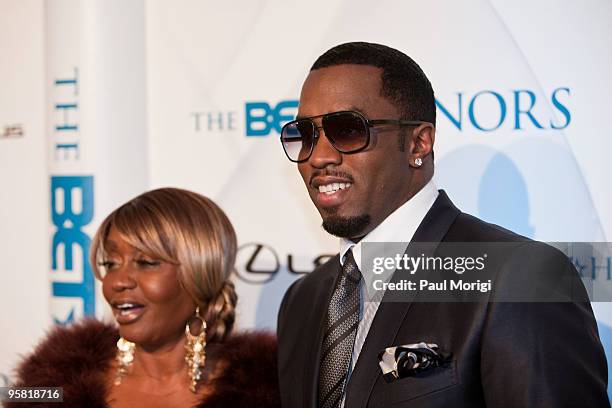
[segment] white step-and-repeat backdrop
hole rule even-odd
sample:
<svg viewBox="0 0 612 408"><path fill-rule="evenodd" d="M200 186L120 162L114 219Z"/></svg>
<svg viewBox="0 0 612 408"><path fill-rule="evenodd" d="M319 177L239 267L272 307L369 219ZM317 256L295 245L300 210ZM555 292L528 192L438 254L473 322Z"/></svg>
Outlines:
<svg viewBox="0 0 612 408"><path fill-rule="evenodd" d="M279 0L230 2L189 0L176 1L0 0L0 41L2 85L0 108L1 256L9 261L1 275L0 306L4 311L0 352L0 374L7 380L19 354L26 352L52 322L66 322L89 313L105 317L105 308L85 260L89 238L103 217L120 203L149 188L175 186L191 189L213 198L225 210L236 227L241 245L235 279L239 296L238 326L274 328L279 301L289 284L337 251L337 241L320 229L320 221L294 165L287 161L278 142L280 126L296 113L300 86L315 58L331 46L348 41L376 42L396 47L414 58L429 76L437 96L436 181L464 211L536 239L548 241L606 241L612 234L612 192L609 184L611 140L607 129L612 91L611 2L603 0L565 1L438 0L429 2L344 0L300 2ZM602 338L612 356L612 306L594 303ZM597 279L610 279L610 263L593 264Z"/></svg>

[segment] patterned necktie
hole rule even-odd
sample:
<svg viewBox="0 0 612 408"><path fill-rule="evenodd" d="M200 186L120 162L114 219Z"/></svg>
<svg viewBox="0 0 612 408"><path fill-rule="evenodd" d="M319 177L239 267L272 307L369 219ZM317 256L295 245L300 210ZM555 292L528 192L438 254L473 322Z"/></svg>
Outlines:
<svg viewBox="0 0 612 408"><path fill-rule="evenodd" d="M361 275L353 257L352 250L348 250L342 270L341 275L335 288L330 302L325 321L326 327L322 348L322 354L320 366L318 396L319 408L334 408L340 406L343 394L359 321L360 296L359 283Z"/></svg>

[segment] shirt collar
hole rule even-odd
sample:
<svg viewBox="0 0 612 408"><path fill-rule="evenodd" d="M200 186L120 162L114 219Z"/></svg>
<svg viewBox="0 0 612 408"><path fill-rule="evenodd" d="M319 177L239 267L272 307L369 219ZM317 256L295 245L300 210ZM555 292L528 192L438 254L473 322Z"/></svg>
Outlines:
<svg viewBox="0 0 612 408"><path fill-rule="evenodd" d="M422 189L406 202L390 214L386 219L363 238L357 244L348 239L340 238L340 261L343 266L344 261L344 257L349 250L352 249L354 258L360 271L362 270L361 265L361 244L364 242L410 242L416 230L435 201L439 193L432 178Z"/></svg>

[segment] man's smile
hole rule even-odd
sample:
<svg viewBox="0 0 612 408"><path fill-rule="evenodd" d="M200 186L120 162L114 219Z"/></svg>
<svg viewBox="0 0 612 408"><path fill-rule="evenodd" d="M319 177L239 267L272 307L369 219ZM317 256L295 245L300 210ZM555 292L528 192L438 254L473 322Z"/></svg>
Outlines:
<svg viewBox="0 0 612 408"><path fill-rule="evenodd" d="M329 183L331 184L321 185L318 187L320 193L326 193L326 194L330 195L336 192L341 189L343 190L351 187L351 183Z"/></svg>
<svg viewBox="0 0 612 408"><path fill-rule="evenodd" d="M336 208L349 200L352 184L350 183L330 183L321 185L318 188L318 192L316 192L314 197L315 205L320 209L325 209Z"/></svg>
<svg viewBox="0 0 612 408"><path fill-rule="evenodd" d="M352 178L345 176L340 177L336 176L324 175L326 176L317 176L313 177L310 184L313 200L318 209L327 209L339 206L346 201L348 197L353 184Z"/></svg>

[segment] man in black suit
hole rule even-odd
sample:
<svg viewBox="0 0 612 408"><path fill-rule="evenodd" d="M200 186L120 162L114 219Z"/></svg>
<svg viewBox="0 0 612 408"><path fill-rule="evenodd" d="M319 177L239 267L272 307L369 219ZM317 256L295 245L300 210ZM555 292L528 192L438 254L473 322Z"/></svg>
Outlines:
<svg viewBox="0 0 612 408"><path fill-rule="evenodd" d="M328 232L341 238L339 254L310 274L295 282L284 296L278 319L279 371L282 400L285 407L556 407L609 407L607 395L607 367L591 307L574 269L559 252L458 211L444 192L433 185L433 147L435 135L435 107L433 91L427 77L412 59L391 47L366 43L348 43L331 48L315 62L301 90L298 118L284 126L281 138L287 157L298 164L299 172ZM390 301L393 295L388 289L381 301L368 301L361 248L372 242L407 242L406 254L419 255L413 248L414 243L505 243L507 250L487 265L494 273L494 289L486 300L463 302L419 301L421 294L413 294L398 301ZM434 343L443 354L421 373L409 370L386 381L379 365L379 354L388 347L421 343ZM546 302L535 298L541 289L558 297ZM514 301L517 290L528 298ZM392 282L400 281L399 269L392 277ZM565 281L552 274L562 270Z"/></svg>

